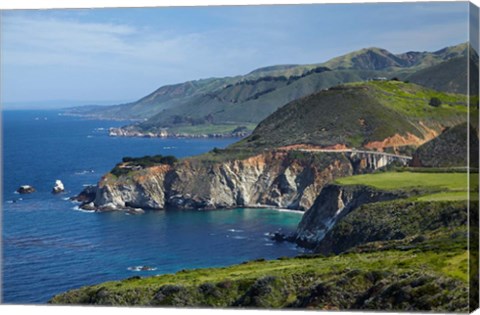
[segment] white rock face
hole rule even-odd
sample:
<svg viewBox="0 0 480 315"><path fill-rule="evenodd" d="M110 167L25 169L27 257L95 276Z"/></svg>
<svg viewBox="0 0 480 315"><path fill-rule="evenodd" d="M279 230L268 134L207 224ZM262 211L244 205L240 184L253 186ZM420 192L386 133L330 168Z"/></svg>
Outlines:
<svg viewBox="0 0 480 315"><path fill-rule="evenodd" d="M334 178L352 174L353 170L349 160L340 155L335 159L327 159L321 162L310 160L300 163L288 157L287 153L267 153L241 160L237 160L214 163L206 163L191 161L187 161L172 167L155 167L139 171L127 177L106 177L99 184L94 203L96 207L100 208L105 205L112 203L119 208L130 207L139 208L162 209L169 207L187 209L207 209L241 207L262 205L305 210L311 207L323 186Z"/></svg>
<svg viewBox="0 0 480 315"><path fill-rule="evenodd" d="M56 180L55 183L55 185L52 190L52 193L59 193L64 191L65 190L64 185L61 180Z"/></svg>

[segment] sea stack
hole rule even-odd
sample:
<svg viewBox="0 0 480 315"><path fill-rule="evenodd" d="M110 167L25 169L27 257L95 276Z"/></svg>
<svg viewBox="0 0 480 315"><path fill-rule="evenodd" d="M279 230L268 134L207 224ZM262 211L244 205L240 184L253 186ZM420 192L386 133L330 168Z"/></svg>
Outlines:
<svg viewBox="0 0 480 315"><path fill-rule="evenodd" d="M29 185L23 185L21 186L17 189L17 191L18 193L23 194L27 194L35 192L35 191L34 187L33 187Z"/></svg>
<svg viewBox="0 0 480 315"><path fill-rule="evenodd" d="M62 182L60 181L62 180L56 180L55 183L55 185L52 190L52 193L56 194L60 193L64 191L64 186Z"/></svg>

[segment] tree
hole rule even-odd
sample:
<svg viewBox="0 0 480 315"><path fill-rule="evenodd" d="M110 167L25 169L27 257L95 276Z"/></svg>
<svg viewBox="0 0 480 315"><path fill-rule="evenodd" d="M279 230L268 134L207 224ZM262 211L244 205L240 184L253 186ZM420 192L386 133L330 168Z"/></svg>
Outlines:
<svg viewBox="0 0 480 315"><path fill-rule="evenodd" d="M429 105L435 107L439 107L442 103L440 99L436 97L432 97L429 102Z"/></svg>

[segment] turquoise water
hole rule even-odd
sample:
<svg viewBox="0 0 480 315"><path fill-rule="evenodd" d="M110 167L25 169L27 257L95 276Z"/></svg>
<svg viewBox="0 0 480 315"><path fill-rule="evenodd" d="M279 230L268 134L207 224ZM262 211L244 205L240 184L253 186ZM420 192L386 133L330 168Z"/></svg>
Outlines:
<svg viewBox="0 0 480 315"><path fill-rule="evenodd" d="M125 122L99 121L60 116L54 111L8 111L3 113L3 161L4 165L2 214L3 270L3 303L20 304L45 303L54 295L69 289L105 281L121 279L135 275L143 276L174 272L183 269L229 265L257 258L269 259L297 255L302 250L290 243L275 243L269 240L267 233L281 230L287 233L293 231L301 218L301 214L267 209L244 209L205 211L148 211L145 215L133 216L122 213L89 213L75 210L76 205L66 199L82 190L84 185L95 183L124 156L138 156L160 154L184 157L227 146L236 139L168 139L114 138L108 137L107 128L122 126ZM56 179L61 179L66 187L66 194L54 195L50 193ZM18 195L14 191L23 184L33 185L38 191L29 195ZM156 270L135 271L135 266L148 266Z"/></svg>

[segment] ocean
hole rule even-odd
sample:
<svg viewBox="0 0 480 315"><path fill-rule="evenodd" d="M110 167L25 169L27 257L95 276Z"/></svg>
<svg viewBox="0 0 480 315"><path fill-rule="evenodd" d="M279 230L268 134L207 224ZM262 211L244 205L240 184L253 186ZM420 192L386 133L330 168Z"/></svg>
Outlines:
<svg viewBox="0 0 480 315"><path fill-rule="evenodd" d="M225 147L237 139L174 139L114 138L108 136L108 128L124 126L126 122L92 120L63 116L57 111L4 111L2 124L3 132L2 267L2 302L8 304L45 304L53 295L78 287L135 276L145 276L175 272L184 269L230 265L258 258L273 259L284 256L294 256L304 251L291 243L274 243L267 237L268 233L280 230L287 233L293 231L301 218L301 213L264 209L244 209L201 211L148 211L143 215L128 215L120 212L92 213L81 211L68 198L80 192L85 185L94 184L125 156L139 156L160 154L181 157L196 155L213 149ZM57 178L64 182L66 192L55 196L51 192ZM18 187L29 184L37 190L33 194L20 195L15 192ZM151 270L141 270L140 266L148 266Z"/></svg>

